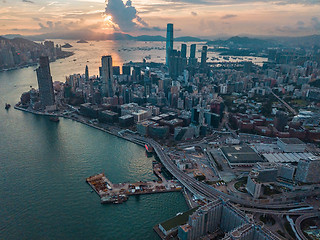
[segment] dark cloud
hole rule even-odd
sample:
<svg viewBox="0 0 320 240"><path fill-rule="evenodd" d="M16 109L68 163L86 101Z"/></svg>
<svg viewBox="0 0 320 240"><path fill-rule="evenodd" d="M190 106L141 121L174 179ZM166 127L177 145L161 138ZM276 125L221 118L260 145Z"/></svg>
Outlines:
<svg viewBox="0 0 320 240"><path fill-rule="evenodd" d="M122 0L109 0L106 7L105 12L107 15L111 15L113 19L113 23L114 22L118 25L119 29L125 32L128 32L133 30L133 29L138 27L138 23L140 22L144 27L146 24L137 14L137 10L132 5L132 4L131 0L128 0L125 5Z"/></svg>
<svg viewBox="0 0 320 240"><path fill-rule="evenodd" d="M32 3L33 5L34 2L30 0L22 0L22 2L28 3Z"/></svg>
<svg viewBox="0 0 320 240"><path fill-rule="evenodd" d="M197 16L198 14L197 13L192 11L191 14L193 16Z"/></svg>
<svg viewBox="0 0 320 240"><path fill-rule="evenodd" d="M222 15L221 19L228 19L237 17L237 15L232 14L228 14L223 16Z"/></svg>
<svg viewBox="0 0 320 240"><path fill-rule="evenodd" d="M131 0L127 0L126 4L121 0L109 0L106 7L105 12L107 15L111 15L112 17L112 21L117 25L113 26L115 30L119 30L125 32L131 32L135 30L150 31L163 31L163 29L158 27L150 27L148 23L143 20L138 14L137 10L133 5L132 7L132 2Z"/></svg>

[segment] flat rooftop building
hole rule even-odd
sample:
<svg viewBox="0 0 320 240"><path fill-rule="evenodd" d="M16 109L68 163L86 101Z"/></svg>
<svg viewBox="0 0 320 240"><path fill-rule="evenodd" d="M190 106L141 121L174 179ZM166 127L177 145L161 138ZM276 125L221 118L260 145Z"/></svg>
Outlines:
<svg viewBox="0 0 320 240"><path fill-rule="evenodd" d="M299 139L297 138L278 138L277 143L278 146L282 151L287 152L304 152L306 148L306 144Z"/></svg>
<svg viewBox="0 0 320 240"><path fill-rule="evenodd" d="M235 146L223 147L222 146L221 151L226 160L227 160L230 167L241 166L253 166L255 163L260 162L264 162L264 161L253 149L248 146L244 145L245 146Z"/></svg>

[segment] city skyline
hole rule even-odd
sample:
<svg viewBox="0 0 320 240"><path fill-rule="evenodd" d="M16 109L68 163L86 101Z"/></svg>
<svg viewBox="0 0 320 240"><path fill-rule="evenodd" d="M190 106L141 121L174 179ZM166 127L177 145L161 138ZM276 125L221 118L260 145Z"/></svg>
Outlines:
<svg viewBox="0 0 320 240"><path fill-rule="evenodd" d="M120 32L135 35L160 35L165 36L166 29L165 24L171 21L175 26L175 36L183 36L187 35L196 36L216 37L236 35L275 36L297 36L319 34L320 28L320 20L318 16L320 5L318 1L307 0L298 2L286 0L272 1L254 1L248 0L239 2L235 1L204 0L194 1L174 1L158 0L151 3L143 0L128 1L116 0L110 0L105 3L103 0L74 0L66 2L61 0L53 1L47 1L14 0L10 1L2 0L0 24L0 34L7 34L36 35L46 34L52 38L60 37L71 38L78 36L85 38L90 35L95 39L100 39L102 35Z"/></svg>

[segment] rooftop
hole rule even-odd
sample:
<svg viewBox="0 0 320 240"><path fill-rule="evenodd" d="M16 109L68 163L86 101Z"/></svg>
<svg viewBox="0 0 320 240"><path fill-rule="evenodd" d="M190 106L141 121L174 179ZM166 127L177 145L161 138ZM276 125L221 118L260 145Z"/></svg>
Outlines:
<svg viewBox="0 0 320 240"><path fill-rule="evenodd" d="M228 147L222 147L221 149L223 153L229 162L230 163L232 164L237 163L250 163L263 162L264 160L251 148L247 146L230 146Z"/></svg>
<svg viewBox="0 0 320 240"><path fill-rule="evenodd" d="M285 144L305 144L304 142L297 138L280 138L279 141L283 142Z"/></svg>
<svg viewBox="0 0 320 240"><path fill-rule="evenodd" d="M189 216L193 214L198 208L198 207L191 209L187 211L182 214L176 216L164 222L160 223L161 226L167 231L174 228L179 226L182 225L186 224L189 218Z"/></svg>

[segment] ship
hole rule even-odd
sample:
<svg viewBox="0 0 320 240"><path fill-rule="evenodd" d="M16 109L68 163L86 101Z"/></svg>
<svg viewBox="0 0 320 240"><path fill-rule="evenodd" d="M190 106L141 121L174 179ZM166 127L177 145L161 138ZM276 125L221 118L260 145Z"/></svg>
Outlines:
<svg viewBox="0 0 320 240"><path fill-rule="evenodd" d="M53 122L59 122L59 118L57 117L50 117L49 120Z"/></svg>
<svg viewBox="0 0 320 240"><path fill-rule="evenodd" d="M6 103L5 105L5 109L7 110L12 106L10 104Z"/></svg>

